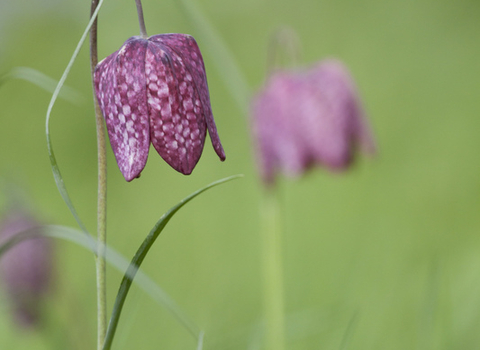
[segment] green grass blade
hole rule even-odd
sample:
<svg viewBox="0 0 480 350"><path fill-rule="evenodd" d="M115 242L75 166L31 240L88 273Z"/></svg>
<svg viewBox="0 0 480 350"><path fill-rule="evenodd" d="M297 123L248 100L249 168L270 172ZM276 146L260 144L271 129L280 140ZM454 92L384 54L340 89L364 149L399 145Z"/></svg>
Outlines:
<svg viewBox="0 0 480 350"><path fill-rule="evenodd" d="M65 70L54 91L47 110L46 117L46 133L48 153L55 181L58 189L61 195L81 229L86 233L88 232L77 213L68 193L61 174L54 154L53 147L50 135L49 126L51 112L57 98L73 65L94 21L96 18L104 0L100 0L97 7L90 20Z"/></svg>
<svg viewBox="0 0 480 350"><path fill-rule="evenodd" d="M77 229L61 226L50 225L46 226L42 226L40 231L38 227L16 234L0 244L0 258L8 249L24 240L36 237L40 235L69 241L85 248L90 251L95 252L97 251L96 245L97 241L92 237ZM165 291L147 275L140 269L136 273L135 283L157 303L165 308L182 324L190 329L190 332L195 332L200 333L199 328ZM122 273L128 270L130 263L126 258L111 247L107 246L105 256L108 263ZM135 275L130 275L132 281Z"/></svg>
<svg viewBox="0 0 480 350"><path fill-rule="evenodd" d="M358 312L355 312L352 316L348 324L342 339L339 350L347 350L349 345L355 329L357 325L359 314L358 316Z"/></svg>
<svg viewBox="0 0 480 350"><path fill-rule="evenodd" d="M50 138L47 132L47 139L49 156L52 169L55 181L58 189L61 195L71 212L79 226L84 233L89 234L87 229L81 220L69 196L67 191L56 160Z"/></svg>
<svg viewBox="0 0 480 350"><path fill-rule="evenodd" d="M203 345L204 333L202 330L199 334L197 346L197 350L201 350L203 349Z"/></svg>
<svg viewBox="0 0 480 350"><path fill-rule="evenodd" d="M4 84L11 79L19 79L27 81L41 88L46 91L53 93L58 83L57 81L41 72L32 68L28 67L14 67L12 70L0 77L0 87ZM79 92L72 88L67 86L64 86L62 91L61 91L58 96L72 103L78 104L79 102L83 101L82 95Z"/></svg>
<svg viewBox="0 0 480 350"><path fill-rule="evenodd" d="M191 0L180 0L179 2L186 16L195 26L203 40L203 45L207 47L207 51L213 59L221 77L223 77L225 84L234 98L240 109L244 115L248 115L248 110L250 95L248 84L245 77L225 42L218 33L212 26L199 7Z"/></svg>
<svg viewBox="0 0 480 350"><path fill-rule="evenodd" d="M108 328L103 350L110 350L124 303L129 290L136 273L151 247L168 222L178 210L191 200L203 192L213 187L234 179L241 177L243 175L235 175L214 182L196 191L182 200L163 215L149 233L137 251L130 264L123 278L116 298ZM192 335L194 337L198 340L199 335L198 327L193 328L189 325L184 323L184 325Z"/></svg>

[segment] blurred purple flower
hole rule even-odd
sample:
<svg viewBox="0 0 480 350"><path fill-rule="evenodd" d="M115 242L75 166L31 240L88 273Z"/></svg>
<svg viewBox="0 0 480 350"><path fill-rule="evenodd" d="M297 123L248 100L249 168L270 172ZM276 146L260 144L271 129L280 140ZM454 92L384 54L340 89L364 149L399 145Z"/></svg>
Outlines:
<svg viewBox="0 0 480 350"><path fill-rule="evenodd" d="M194 38L183 34L161 34L144 39L140 37L130 37L122 47L99 63L95 70L95 91L106 123L110 141L119 167L126 180L130 181L139 176L146 163L151 142L162 158L176 170L186 175L192 172L202 153L207 128L216 153L222 161L226 158L220 141L212 114L206 76L202 55Z"/></svg>
<svg viewBox="0 0 480 350"><path fill-rule="evenodd" d="M344 65L339 61L331 59L322 61L307 71L293 71L279 70L270 76L263 90L254 98L252 108L252 126L257 148L256 152L262 178L266 184L273 184L276 171L280 171L291 177L299 176L314 165L321 164L332 170L344 170L351 164L355 146L359 145L362 151L369 153L375 153L375 147L368 123L364 115L353 80Z"/></svg>
<svg viewBox="0 0 480 350"><path fill-rule="evenodd" d="M53 250L52 241L48 238L39 236L34 238L26 239L15 245L7 251L0 258L0 272L2 279L2 284L12 304L15 318L18 324L25 328L37 325L40 319L40 311L42 299L49 291L52 279L53 257ZM0 225L0 242L2 243L20 233L28 230L32 233L41 229L38 223L31 217L20 211L15 211L5 215Z"/></svg>

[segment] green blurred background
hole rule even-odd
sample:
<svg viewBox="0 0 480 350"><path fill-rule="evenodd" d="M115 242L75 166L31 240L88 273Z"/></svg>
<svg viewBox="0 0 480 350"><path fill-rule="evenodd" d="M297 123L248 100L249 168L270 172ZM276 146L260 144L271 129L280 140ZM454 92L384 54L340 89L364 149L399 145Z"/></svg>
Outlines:
<svg viewBox="0 0 480 350"><path fill-rule="evenodd" d="M284 233L284 259L288 349L480 349L480 180L480 137L480 2L475 0L369 1L276 0L194 0L229 47L254 93L265 79L267 47L271 35L281 24L295 28L302 43L302 63L307 64L332 55L347 63L358 85L377 140L379 152L375 159L361 158L347 174L333 174L318 168L300 181L282 179L279 183ZM108 159L108 243L130 258L160 215L186 195L214 180L241 172L245 178L215 188L191 202L173 218L144 262L144 270L162 286L206 333L204 349L261 349L262 297L259 211L262 193L255 168L247 117L240 111L216 66L222 63L208 50L211 46L176 1L143 0L148 33L181 32L195 35L205 59L214 114L227 157L225 163L219 162L208 140L202 158L191 176L178 175L152 151L141 178L126 184L109 149ZM77 227L55 186L48 159L45 136L45 114L51 94L23 80L13 80L0 87L0 176L23 188L46 222ZM47 303L47 325L41 331L21 332L11 322L6 298L0 298L0 349L94 349L96 332L95 269L93 255L74 244L58 240L55 293ZM59 79L88 21L90 1L20 0L0 2L0 75L18 66L27 66ZM96 183L96 144L87 49L85 45L66 83L80 92L83 98L75 105L60 99L52 111L51 132L57 159L74 204L89 229L95 231ZM164 308L155 303L136 286L128 297L114 349L195 349L195 340ZM99 21L99 55L101 59L119 48L127 38L138 33L134 0L106 0ZM119 271L108 269L108 294L110 310L121 278Z"/></svg>

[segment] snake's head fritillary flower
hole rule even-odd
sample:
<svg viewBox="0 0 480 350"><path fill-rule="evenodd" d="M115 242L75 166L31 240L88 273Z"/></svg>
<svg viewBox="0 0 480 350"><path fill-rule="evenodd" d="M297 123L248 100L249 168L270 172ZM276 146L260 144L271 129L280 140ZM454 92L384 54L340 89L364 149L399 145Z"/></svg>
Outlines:
<svg viewBox="0 0 480 350"><path fill-rule="evenodd" d="M107 57L96 66L94 79L96 95L105 120L110 141L119 167L126 180L130 181L139 176L146 163L151 142L162 158L176 170L186 175L192 172L202 153L207 129L215 151L222 161L226 158L219 138L212 113L204 63L200 50L194 38L183 34L159 34L145 39L141 37L130 37L120 49Z"/></svg>
<svg viewBox="0 0 480 350"><path fill-rule="evenodd" d="M356 146L366 153L375 153L375 147L368 123L363 112L354 82L346 68L340 61L330 59L322 61L310 69L302 71L279 70L271 75L262 91L257 94L252 104L252 126L257 148L257 156L262 178L266 184L273 184L276 171L280 171L290 176L299 176L316 164L321 164L332 170L346 170L351 163Z"/></svg>
<svg viewBox="0 0 480 350"><path fill-rule="evenodd" d="M41 316L41 304L46 294L50 291L52 279L53 257L53 245L51 239L41 236L21 241L12 247L0 257L0 272L2 279L2 283L12 307L16 322L22 327L27 328L37 325ZM41 229L38 222L30 216L21 211L15 210L7 213L0 224L0 239L2 243L18 234L27 230L32 233Z"/></svg>

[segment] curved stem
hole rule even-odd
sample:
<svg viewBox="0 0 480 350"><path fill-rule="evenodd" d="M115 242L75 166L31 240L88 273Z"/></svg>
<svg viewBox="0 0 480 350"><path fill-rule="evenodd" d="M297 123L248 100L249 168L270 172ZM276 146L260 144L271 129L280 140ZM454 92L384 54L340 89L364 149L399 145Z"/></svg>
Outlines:
<svg viewBox="0 0 480 350"><path fill-rule="evenodd" d="M105 258L106 236L106 193L107 189L106 176L106 137L103 117L97 100L95 96L94 75L95 68L98 62L97 45L97 19L95 19L90 32L90 60L94 98L97 140L98 168L97 212L97 240L96 269L97 291L97 349L102 349L106 333L107 320L106 303L106 265ZM98 0L92 0L91 9L92 16L98 4Z"/></svg>
<svg viewBox="0 0 480 350"><path fill-rule="evenodd" d="M269 44L267 54L267 79L275 70L287 67L291 67L295 68L300 60L301 52L300 42L298 37L294 30L288 27L281 27L272 35Z"/></svg>
<svg viewBox="0 0 480 350"><path fill-rule="evenodd" d="M135 0L137 9L139 23L140 29L140 33L142 38L147 39L148 37L146 30L143 13L143 9L142 7L141 0Z"/></svg>

